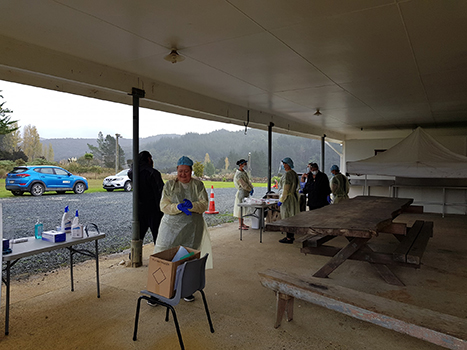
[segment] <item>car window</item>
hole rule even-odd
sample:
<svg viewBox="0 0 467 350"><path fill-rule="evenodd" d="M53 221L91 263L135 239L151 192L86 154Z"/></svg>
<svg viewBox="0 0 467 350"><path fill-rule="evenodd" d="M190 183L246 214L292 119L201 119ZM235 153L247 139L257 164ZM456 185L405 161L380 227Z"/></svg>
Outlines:
<svg viewBox="0 0 467 350"><path fill-rule="evenodd" d="M54 174L53 169L51 168L38 168L33 170L35 170L35 171L45 174Z"/></svg>
<svg viewBox="0 0 467 350"><path fill-rule="evenodd" d="M58 175L68 175L68 171L67 173L65 170L57 168L55 168L55 173Z"/></svg>
<svg viewBox="0 0 467 350"><path fill-rule="evenodd" d="M115 175L118 176L127 176L128 170L130 169L126 169L122 171Z"/></svg>
<svg viewBox="0 0 467 350"><path fill-rule="evenodd" d="M12 173L16 173L16 174L25 172L29 169L27 168L15 168L10 172Z"/></svg>

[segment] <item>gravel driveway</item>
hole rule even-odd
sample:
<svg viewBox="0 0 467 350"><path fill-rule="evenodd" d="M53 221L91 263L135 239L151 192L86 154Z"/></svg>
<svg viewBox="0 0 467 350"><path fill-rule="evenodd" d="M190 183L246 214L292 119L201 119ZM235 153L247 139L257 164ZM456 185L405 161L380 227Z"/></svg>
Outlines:
<svg viewBox="0 0 467 350"><path fill-rule="evenodd" d="M106 238L98 242L100 253L106 254L120 252L130 247L132 224L132 192L116 191L112 192L86 193L80 195L69 193L61 195L53 193L47 193L40 197L28 196L0 199L3 209L3 230L4 238L10 239L30 236L34 235L34 226L38 218L44 223L44 230L51 230L60 225L61 219L64 209L68 205L72 213L79 209L80 223L96 223L101 232L106 232ZM52 270L69 263L69 254L67 250L62 249L53 252L40 254L30 258L21 259L12 269L12 275L27 274L33 274ZM223 223L233 221L232 213L236 188L214 189L216 210L220 213L213 215L204 215L208 226L213 226ZM152 236L148 233L143 243L150 243ZM89 259L80 255L75 255L77 261ZM94 249L91 243L87 249Z"/></svg>

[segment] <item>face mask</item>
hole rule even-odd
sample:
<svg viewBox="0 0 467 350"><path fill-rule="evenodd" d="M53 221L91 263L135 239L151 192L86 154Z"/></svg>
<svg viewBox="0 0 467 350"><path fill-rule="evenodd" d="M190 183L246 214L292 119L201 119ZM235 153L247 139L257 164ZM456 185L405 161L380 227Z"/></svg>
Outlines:
<svg viewBox="0 0 467 350"><path fill-rule="evenodd" d="M248 171L248 166L245 165L243 168L244 171Z"/></svg>
<svg viewBox="0 0 467 350"><path fill-rule="evenodd" d="M281 170L285 170L284 165L282 162L281 166Z"/></svg>
<svg viewBox="0 0 467 350"><path fill-rule="evenodd" d="M316 176L318 173L318 171L312 171L312 174Z"/></svg>

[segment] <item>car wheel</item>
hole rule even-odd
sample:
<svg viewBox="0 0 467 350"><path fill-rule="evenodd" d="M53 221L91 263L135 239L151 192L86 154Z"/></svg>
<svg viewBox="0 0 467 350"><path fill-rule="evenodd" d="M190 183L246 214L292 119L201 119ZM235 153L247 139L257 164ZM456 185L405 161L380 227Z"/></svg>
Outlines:
<svg viewBox="0 0 467 350"><path fill-rule="evenodd" d="M23 194L23 192L21 191L11 191L14 196L22 196Z"/></svg>
<svg viewBox="0 0 467 350"><path fill-rule="evenodd" d="M109 192L112 192L114 190L112 189L105 189Z"/></svg>
<svg viewBox="0 0 467 350"><path fill-rule="evenodd" d="M41 196L44 192L45 189L43 185L39 183L34 183L36 184L33 184L30 191L31 195L36 196Z"/></svg>
<svg viewBox="0 0 467 350"><path fill-rule="evenodd" d="M65 194L66 191L56 191L58 195L59 194Z"/></svg>
<svg viewBox="0 0 467 350"><path fill-rule="evenodd" d="M77 183L76 183L73 189L74 193L76 194L80 194L84 193L85 189L85 187L84 183L80 182L79 182Z"/></svg>
<svg viewBox="0 0 467 350"><path fill-rule="evenodd" d="M130 181L126 181L128 182L125 182L124 187L124 191L128 192L132 190L132 183Z"/></svg>

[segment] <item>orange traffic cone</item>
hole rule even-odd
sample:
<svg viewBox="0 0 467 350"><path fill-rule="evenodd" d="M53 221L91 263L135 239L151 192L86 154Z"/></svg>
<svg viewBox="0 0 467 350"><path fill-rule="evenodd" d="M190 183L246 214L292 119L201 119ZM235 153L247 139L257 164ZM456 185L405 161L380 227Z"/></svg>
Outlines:
<svg viewBox="0 0 467 350"><path fill-rule="evenodd" d="M211 186L211 190L209 206L209 210L204 212L206 213L204 214L218 214L219 212L215 210L215 204L214 197L213 186Z"/></svg>

